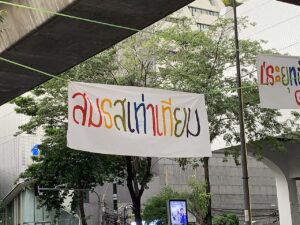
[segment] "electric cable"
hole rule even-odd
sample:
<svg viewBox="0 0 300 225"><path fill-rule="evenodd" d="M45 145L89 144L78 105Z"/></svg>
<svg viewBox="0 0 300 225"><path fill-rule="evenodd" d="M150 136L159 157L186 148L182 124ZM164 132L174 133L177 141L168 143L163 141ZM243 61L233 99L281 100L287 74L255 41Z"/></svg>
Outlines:
<svg viewBox="0 0 300 225"><path fill-rule="evenodd" d="M81 20L86 22L97 23L97 24L109 26L117 28L130 30L140 32L145 32L142 30L136 29L109 23L106 23L94 20L73 16L61 13L53 12L49 10L33 7L18 4L7 2L0 0L0 3L13 6L19 7L36 11L39 11L65 17L73 19ZM1 58L0 56L0 60L27 69L41 74L49 77L58 79L67 82L72 81L70 80L59 77L41 70L36 69L32 67L16 62L2 57ZM270 27L264 29L249 36L252 36L260 32L262 32L273 27L299 16L300 16L300 14L297 15L290 18L273 25ZM249 86L245 86L241 87L241 89L245 89L257 87L259 85L251 85ZM222 90L226 90L224 91L232 90L236 90L240 88L226 88ZM255 70L250 72L242 76L244 77L254 72L255 72ZM289 47L298 44L298 42L297 42L293 44L286 47ZM261 6L266 4L272 0L270 0L260 5ZM155 34L151 32L150 32L146 32L148 33ZM209 94L211 93L207 93L205 94Z"/></svg>
<svg viewBox="0 0 300 225"><path fill-rule="evenodd" d="M73 80L67 79L65 79L55 75L48 73L44 71L40 70L34 68L17 62L11 60L5 59L7 58L0 57L0 61L3 61L8 63L11 64L27 69L41 74L49 77L61 80L65 82L69 82ZM202 94L207 94L207 95L215 93L222 91L226 91L242 89L247 89L251 88L258 87L258 84L254 85L243 86L239 88L238 87L232 88L226 88L220 89L213 91L204 93Z"/></svg>
<svg viewBox="0 0 300 225"><path fill-rule="evenodd" d="M287 22L300 16L300 14L296 14L298 15L295 15L279 22L265 28L252 34L247 36L245 39L247 39L251 37L261 33L265 31L273 28L277 26Z"/></svg>
<svg viewBox="0 0 300 225"><path fill-rule="evenodd" d="M17 66L20 67L36 72L49 77L61 80L65 82L69 82L73 80L67 79L65 79L55 75L49 73L32 67L25 65L11 60L5 59L7 58L0 57L0 61L3 61ZM227 88L221 89L211 92L204 93L204 94L208 94L218 92L221 90L226 91L232 90L236 90L240 89L236 87L234 88ZM241 89L246 89L258 87L258 84L256 85L242 86ZM257 71L255 68L254 70L242 76L242 78L247 76ZM289 45L280 49L279 50L279 51L291 46L293 46L291 45ZM299 44L299 41L298 43L294 43L293 45L297 44Z"/></svg>
<svg viewBox="0 0 300 225"><path fill-rule="evenodd" d="M269 0L259 5L248 10L244 12L243 11L243 16L247 15L248 13L254 10L256 10L264 5L268 4L270 2L274 0ZM225 17L224 16L233 11L233 8L232 8L225 13L215 21L214 22L214 23L220 19Z"/></svg>
<svg viewBox="0 0 300 225"><path fill-rule="evenodd" d="M95 24L107 26L120 29L128 30L136 32L141 32L150 34L155 35L157 35L157 33L148 31L120 25L115 24L96 20L80 17L62 13L55 12L47 9L43 8L34 7L26 5L13 3L1 0L0 0L0 4L3 4L12 6L40 12L59 16L71 19L80 20L80 21L87 22ZM244 12L244 15L264 5L272 1L273 0L269 0L251 9ZM227 14L233 10L234 9L230 9L230 10L226 12L223 16L223 17ZM220 17L215 21L217 21L222 17Z"/></svg>
<svg viewBox="0 0 300 225"><path fill-rule="evenodd" d="M0 56L0 60L6 62L10 64L16 65L16 66L24 68L28 70L30 70L34 72L36 72L43 75L53 78L58 79L62 81L68 82L71 80L65 79L60 77L46 72L41 70L37 69L34 68L17 62L1 57Z"/></svg>
<svg viewBox="0 0 300 225"><path fill-rule="evenodd" d="M107 26L115 28L127 30L137 32L143 32L152 34L155 34L151 32L138 29L120 25L104 22L86 18L75 16L74 16L67 14L55 12L44 8L39 8L25 5L8 2L1 0L0 0L0 4L3 4L12 6L40 12L50 14L59 16L71 19L79 20L85 22L93 23L95 24Z"/></svg>

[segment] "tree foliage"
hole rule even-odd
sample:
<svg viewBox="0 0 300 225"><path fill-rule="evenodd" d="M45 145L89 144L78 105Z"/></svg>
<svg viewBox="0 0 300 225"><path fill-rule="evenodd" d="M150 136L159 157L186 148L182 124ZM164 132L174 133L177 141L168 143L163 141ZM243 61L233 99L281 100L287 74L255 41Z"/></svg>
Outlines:
<svg viewBox="0 0 300 225"><path fill-rule="evenodd" d="M206 214L207 216L209 200L211 199L211 195L210 193L206 193L206 187L205 189L206 184L204 184L196 179L197 178L193 177L189 180L189 185L191 189L191 193L187 194L188 206L188 210L194 215L196 219L196 223L199 225L205 224Z"/></svg>
<svg viewBox="0 0 300 225"><path fill-rule="evenodd" d="M34 159L35 163L27 169L23 176L34 179L37 184L48 187L54 187L57 185L63 184L72 189L88 189L93 188L98 184L115 179L119 180L119 183L126 183L133 201L133 209L138 223L141 223L141 197L143 193L152 177L151 169L151 158L110 156L72 150L66 147L67 117L67 83L59 79L53 79L36 88L29 94L16 98L13 102L17 105L16 112L30 116L30 121L20 126L21 132L33 133L42 128L44 137L41 146L41 156ZM147 77L150 72L150 62L145 55L138 53L143 46L134 36L122 43L80 64L62 75L61 78L68 80L76 80L86 82L135 86L145 86ZM42 196L42 204L47 206L48 209L55 208L58 213L62 206L64 200L68 196L67 192L50 191ZM74 192L70 195L73 199L72 204L74 210L79 205L83 220L85 220L82 197L79 192Z"/></svg>
<svg viewBox="0 0 300 225"><path fill-rule="evenodd" d="M234 39L230 36L232 21L224 19L218 22L207 31L198 31L192 30L188 23L181 23L167 28L150 37L144 34L135 35L118 45L84 62L60 76L64 79L87 82L134 86L144 86L153 87L205 94L208 114L211 142L220 136L231 146L239 143L238 101L233 69L235 65ZM133 204L137 224L141 224L141 198L152 176L151 169L151 158L106 156L70 150L66 147L67 113L67 83L57 79L52 79L37 88L27 95L17 98L13 101L17 105L16 112L30 116L30 121L20 127L21 132L33 133L38 129L43 129L44 137L41 147L42 152L40 158L34 158L35 162L23 175L35 179L39 184L52 186L58 184L65 184L69 187L92 188L99 183L116 178L121 182L126 182ZM249 142L254 144L256 140L265 139L270 136L274 136L292 131L286 122L279 122L280 112L275 110L259 108L258 88L244 88L246 135ZM263 49L260 41L241 40L240 45L243 85L250 86L257 84L253 72L257 53L271 52ZM43 197L43 204L50 208L60 209L62 202L68 193L50 192ZM194 161L199 166L199 159L194 160L180 160L181 166ZM76 193L72 195L74 205L80 198ZM241 23L242 28L245 23Z"/></svg>
<svg viewBox="0 0 300 225"><path fill-rule="evenodd" d="M189 181L189 186L191 191L182 193L174 191L169 187L164 188L159 195L149 198L146 202L144 206L143 216L145 221L149 222L157 220L161 221L162 224L167 224L168 220L167 215L167 201L171 199L187 199L187 207L189 212L196 217L196 223L200 225L204 224L204 220L207 212L208 206L208 201L211 197L209 193L208 195L205 190L205 184L199 181L195 178L191 178Z"/></svg>
<svg viewBox="0 0 300 225"><path fill-rule="evenodd" d="M231 34L232 30L232 19L221 19L206 31L201 31L193 30L190 25L182 24L178 24L164 30L156 40L157 45L160 46L158 51L156 61L159 66L159 78L164 80L163 87L175 90L205 94L209 123L210 135L211 143L217 138L221 138L230 146L238 145L240 141L239 124L238 98L236 89L235 50L234 39ZM259 105L259 99L255 67L256 61L256 57L258 53L275 53L275 50L263 49L263 41L240 40L241 73L243 80L243 89L246 137L249 144L254 145L256 141L265 139L276 143L276 138L269 138L293 132L293 125L288 121L284 121L280 120L282 115L280 111L271 109L261 108ZM247 20L241 18L240 25L240 30L250 25ZM295 121L299 115L297 113L291 116L291 121ZM180 163L184 164L188 161L184 160ZM256 150L261 150L258 145Z"/></svg>
<svg viewBox="0 0 300 225"><path fill-rule="evenodd" d="M235 45L232 27L233 21L230 19L219 19L215 24L205 31L194 30L188 21L171 26L160 33L160 37L155 37L155 42L158 47L156 62L159 68L159 76L158 81L164 80L162 87L175 90L205 94L209 124L210 137L211 143L218 139L222 139L230 148L226 152L226 156L231 154L238 165L239 147L233 147L240 143L239 116L239 104L236 87L236 76ZM254 147L256 155L260 158L262 154L262 146L260 140L264 140L280 150L284 147L275 136L288 134L294 131L293 129L295 122L299 117L299 113L292 114L290 121L282 121L281 112L277 110L261 108L259 105L259 99L255 67L256 63L256 57L258 53L266 53L271 54L277 52L263 48L263 41L244 40L240 40L240 55L242 82L244 87L243 90L246 137L249 146ZM195 167L201 165L202 159L179 159L179 164L184 168L187 164L191 164ZM239 20L239 30L243 29L250 25L246 19ZM207 193L209 193L209 176L206 175ZM207 223L211 224L210 209L207 216ZM205 171L208 171L208 158L205 163Z"/></svg>
<svg viewBox="0 0 300 225"><path fill-rule="evenodd" d="M214 217L213 221L213 225L239 225L239 218L234 214L229 213L227 214L219 215L215 217Z"/></svg>
<svg viewBox="0 0 300 225"><path fill-rule="evenodd" d="M33 133L42 128L43 138L40 148L41 152L40 157L33 157L34 163L21 176L33 179L38 186L52 188L63 184L65 189L92 189L99 184L116 179L121 182L125 175L125 160L121 157L104 155L72 150L66 147L67 117L67 83L57 79L53 79L49 81L33 90L30 94L16 98L13 102L17 105L16 112L30 116L30 120L20 127L21 132ZM99 82L100 80L109 83L113 82L113 76L109 73L116 68L112 59L116 54L111 50L86 62L78 66L61 76L64 79L82 80ZM74 212L80 211L82 224L87 224L86 218L83 206L83 193L79 191L70 192L66 191L62 192L56 191L45 191L41 197L41 204L46 206L48 210L55 209L58 215L63 206L64 200L68 197L72 198L72 208ZM97 69L102 67L106 69L101 70Z"/></svg>
<svg viewBox="0 0 300 225"><path fill-rule="evenodd" d="M185 194L180 193L175 191L169 187L165 187L160 193L159 195L149 198L144 205L143 215L143 219L148 223L152 221L159 220L164 225L168 224L167 211L167 201L170 199L177 199L186 198Z"/></svg>
<svg viewBox="0 0 300 225"><path fill-rule="evenodd" d="M224 5L227 6L233 6L233 2L232 1L234 0L223 0ZM237 1L236 2L237 7L238 6L242 4L241 2Z"/></svg>
<svg viewBox="0 0 300 225"><path fill-rule="evenodd" d="M117 63L118 67L118 75L116 81L118 85L153 87L154 84L151 79L157 74L153 67L153 61L155 50L148 37L143 34L138 34L129 38L117 46L118 52L118 59ZM151 168L152 158L148 157L135 157L125 156L126 166L126 183L132 200L133 208L133 212L135 216L135 221L137 225L142 225L141 204L141 199L144 192L147 187L147 183L151 181L152 175Z"/></svg>

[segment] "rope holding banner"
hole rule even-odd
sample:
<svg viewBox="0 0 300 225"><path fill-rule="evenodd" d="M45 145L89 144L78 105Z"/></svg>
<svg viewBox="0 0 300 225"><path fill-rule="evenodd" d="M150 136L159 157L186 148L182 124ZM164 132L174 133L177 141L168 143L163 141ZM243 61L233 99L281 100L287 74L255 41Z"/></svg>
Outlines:
<svg viewBox="0 0 300 225"><path fill-rule="evenodd" d="M0 56L0 60L10 64L15 65L22 68L27 69L31 71L36 72L43 75L56 79L58 79L65 82L69 82L73 80L69 79L65 79L55 75L49 73L23 64L17 62L1 57ZM242 89L247 89L254 88L258 87L258 84L256 85L243 86L240 88L236 88L238 87L232 88L226 88L220 89L213 91L202 93L205 95L207 95L220 92L223 91L228 91Z"/></svg>
<svg viewBox="0 0 300 225"><path fill-rule="evenodd" d="M21 67L25 69L33 71L46 76L57 79L61 80L65 82L68 82L72 80L68 80L52 74L46 72L41 70L36 69L32 67L19 63L16 62L2 57L0 57L0 60L6 62L10 64L17 65L15 66Z"/></svg>
<svg viewBox="0 0 300 225"><path fill-rule="evenodd" d="M0 1L0 3L3 4L12 6L26 9L39 12L46 13L54 15L61 16L66 18L73 19L81 21L86 22L97 24L111 27L121 29L137 32L141 32L151 34L155 34L155 33L147 31L129 27L115 24L104 22L86 18L74 16L67 14L55 12L44 8L39 8L25 5L8 2L1 0Z"/></svg>

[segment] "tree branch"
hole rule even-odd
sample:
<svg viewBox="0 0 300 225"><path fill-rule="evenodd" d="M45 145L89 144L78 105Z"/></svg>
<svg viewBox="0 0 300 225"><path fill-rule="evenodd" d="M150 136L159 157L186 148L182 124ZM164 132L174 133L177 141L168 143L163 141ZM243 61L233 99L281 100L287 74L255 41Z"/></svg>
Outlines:
<svg viewBox="0 0 300 225"><path fill-rule="evenodd" d="M222 29L222 31L217 42L216 50L214 56L214 61L210 69L210 72L208 78L209 79L211 78L213 69L215 68L218 57L219 47L224 34L224 29Z"/></svg>

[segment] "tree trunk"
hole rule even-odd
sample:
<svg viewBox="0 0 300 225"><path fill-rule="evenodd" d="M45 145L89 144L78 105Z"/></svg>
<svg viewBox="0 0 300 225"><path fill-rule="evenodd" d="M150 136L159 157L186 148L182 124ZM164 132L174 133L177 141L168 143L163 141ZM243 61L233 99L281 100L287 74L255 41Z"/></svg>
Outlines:
<svg viewBox="0 0 300 225"><path fill-rule="evenodd" d="M134 166L134 158L129 156L126 156L127 174L127 186L132 200L133 208L133 212L135 216L135 219L136 225L142 225L141 210L141 201L140 192L137 181L136 172Z"/></svg>
<svg viewBox="0 0 300 225"><path fill-rule="evenodd" d="M133 212L135 216L135 219L136 225L142 225L141 207L141 198L137 197L139 198L132 199L133 205Z"/></svg>
<svg viewBox="0 0 300 225"><path fill-rule="evenodd" d="M79 204L80 214L81 224L84 225L88 225L87 223L84 207L84 193L83 191L79 191Z"/></svg>
<svg viewBox="0 0 300 225"><path fill-rule="evenodd" d="M203 164L204 170L205 181L206 187L206 194L210 194L210 187L209 170L209 159L208 157L204 157L203 162L204 160L204 166ZM212 215L211 202L211 198L209 198L208 201L208 209L207 214L205 218L205 224L208 225L212 225Z"/></svg>
<svg viewBox="0 0 300 225"><path fill-rule="evenodd" d="M142 225L141 206L141 198L143 194L148 180L151 175L151 171L150 173L151 167L151 158L147 158L147 171L142 182L140 184L140 188L139 186L137 178L137 172L138 168L137 163L138 158L129 157L131 156L126 156L125 159L126 159L127 173L127 186L132 200L133 208L133 212L135 216L135 219L136 225Z"/></svg>

